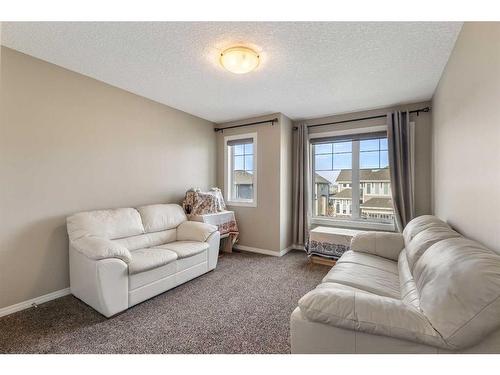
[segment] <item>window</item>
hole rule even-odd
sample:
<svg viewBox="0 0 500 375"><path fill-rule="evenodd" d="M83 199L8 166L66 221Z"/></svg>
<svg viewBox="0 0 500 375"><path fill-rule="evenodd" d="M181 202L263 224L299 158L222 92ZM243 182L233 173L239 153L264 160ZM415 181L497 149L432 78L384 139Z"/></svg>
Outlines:
<svg viewBox="0 0 500 375"><path fill-rule="evenodd" d="M376 224L387 224L394 225L394 214L390 189L390 180L388 158L387 136L385 132L378 132L345 136L311 139L312 148L313 198L313 218L343 221L346 225L354 227L363 223ZM327 194L327 203L325 208L324 198L325 190ZM321 183L321 203L319 187ZM328 188L324 188L324 184L328 184Z"/></svg>
<svg viewBox="0 0 500 375"><path fill-rule="evenodd" d="M234 136L228 136L224 138L225 150L225 174L224 178L225 182L225 197L228 205L239 206L247 206L256 207L257 203L257 169L256 165L257 157L257 133L246 134Z"/></svg>

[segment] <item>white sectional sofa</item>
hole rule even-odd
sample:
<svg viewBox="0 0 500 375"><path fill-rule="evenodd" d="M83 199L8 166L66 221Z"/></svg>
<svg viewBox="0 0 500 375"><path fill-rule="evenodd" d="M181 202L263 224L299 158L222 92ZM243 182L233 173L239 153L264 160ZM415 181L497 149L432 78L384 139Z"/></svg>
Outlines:
<svg viewBox="0 0 500 375"><path fill-rule="evenodd" d="M291 317L291 353L500 353L500 255L476 242L465 238L453 230L444 222L433 216L421 216L411 221L404 230L403 234L376 232L366 232L356 235L351 241L351 250L346 252L326 276L318 287L301 298Z"/></svg>
<svg viewBox="0 0 500 375"><path fill-rule="evenodd" d="M215 226L199 222L189 221L180 205L170 204L159 204L133 208L124 208L77 213L67 218L69 242L70 280L72 294L86 303L105 316L109 317L143 301L214 269L217 263L219 247L220 235Z"/></svg>

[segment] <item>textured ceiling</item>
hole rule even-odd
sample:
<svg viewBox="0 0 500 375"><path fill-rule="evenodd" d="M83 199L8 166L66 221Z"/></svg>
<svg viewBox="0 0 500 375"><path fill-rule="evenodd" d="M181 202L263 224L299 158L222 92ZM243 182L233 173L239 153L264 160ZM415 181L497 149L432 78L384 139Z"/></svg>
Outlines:
<svg viewBox="0 0 500 375"><path fill-rule="evenodd" d="M430 99L441 75L462 24L449 22L378 23L306 22L227 23L215 22L181 22L79 23L67 22L21 23L4 22L2 26L2 44L6 46L206 119L219 122L276 112L281 112L293 119L316 117ZM256 48L262 57L261 64L256 71L246 75L234 75L222 69L218 63L219 51L235 44L242 44Z"/></svg>

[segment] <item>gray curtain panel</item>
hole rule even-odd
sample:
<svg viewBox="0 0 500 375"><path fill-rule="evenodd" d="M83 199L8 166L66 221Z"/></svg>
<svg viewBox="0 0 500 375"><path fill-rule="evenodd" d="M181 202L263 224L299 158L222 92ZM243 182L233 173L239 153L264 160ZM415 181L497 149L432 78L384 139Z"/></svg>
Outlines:
<svg viewBox="0 0 500 375"><path fill-rule="evenodd" d="M409 221L415 216L414 199L414 124L410 122L409 111L403 112L396 111L392 113L387 113L389 166L390 170L391 186L397 229L401 232Z"/></svg>
<svg viewBox="0 0 500 375"><path fill-rule="evenodd" d="M306 246L309 234L311 215L311 160L308 130L306 123L300 123L295 133L294 144L293 197L294 197L293 214L293 236L294 244L299 245Z"/></svg>

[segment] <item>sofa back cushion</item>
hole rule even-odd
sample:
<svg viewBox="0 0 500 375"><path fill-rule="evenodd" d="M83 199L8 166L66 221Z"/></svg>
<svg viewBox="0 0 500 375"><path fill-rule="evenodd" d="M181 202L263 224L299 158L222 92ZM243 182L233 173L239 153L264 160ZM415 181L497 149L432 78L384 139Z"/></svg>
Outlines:
<svg viewBox="0 0 500 375"><path fill-rule="evenodd" d="M420 307L432 325L449 345L458 349L475 344L487 335L500 327L500 256L476 242L462 237L456 237L440 241L431 246L427 250L414 264L413 274L420 300Z"/></svg>
<svg viewBox="0 0 500 375"><path fill-rule="evenodd" d="M406 245L405 249L406 249L408 264L410 271L414 270L414 265L423 254L427 251L429 247L438 242L449 238L460 237L461 235L447 226L432 226L425 229L414 236Z"/></svg>
<svg viewBox="0 0 500 375"><path fill-rule="evenodd" d="M138 235L144 233L144 228L142 224L141 218L137 210L133 208L117 208L119 209L99 210L78 213L67 218L67 226L69 238L73 241L84 236L96 236L111 240L126 237Z"/></svg>
<svg viewBox="0 0 500 375"><path fill-rule="evenodd" d="M182 207L176 204L157 204L153 205L149 205L136 208L140 214L144 228L147 233L157 232L175 228L183 222L188 220Z"/></svg>
<svg viewBox="0 0 500 375"><path fill-rule="evenodd" d="M403 231L403 235L406 247L412 239L419 233L429 228L433 227L450 228L448 224L436 217L431 215L422 215L411 220L406 226Z"/></svg>

